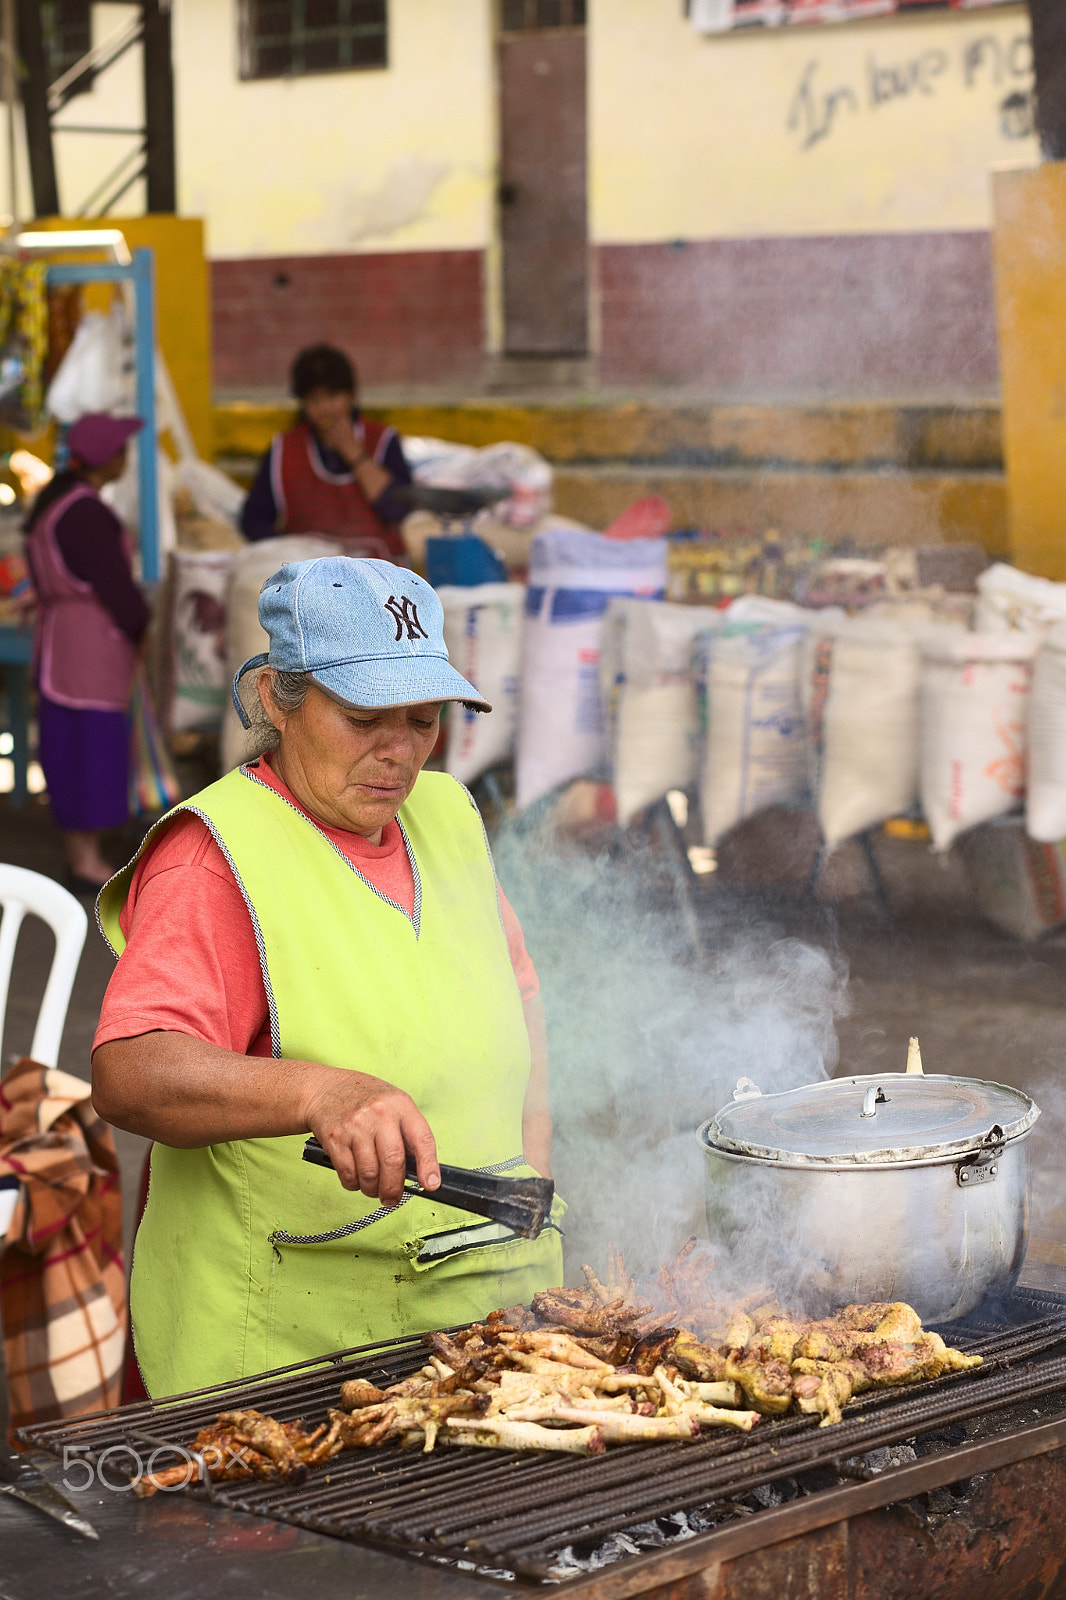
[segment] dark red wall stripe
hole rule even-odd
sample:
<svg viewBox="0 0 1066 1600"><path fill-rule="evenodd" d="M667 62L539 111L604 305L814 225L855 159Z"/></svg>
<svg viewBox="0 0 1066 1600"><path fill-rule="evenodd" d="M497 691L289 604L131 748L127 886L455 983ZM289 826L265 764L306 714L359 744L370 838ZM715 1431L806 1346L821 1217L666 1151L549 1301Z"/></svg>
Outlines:
<svg viewBox="0 0 1066 1600"><path fill-rule="evenodd" d="M601 329L600 382L612 386L695 386L722 397L797 399L829 395L853 398L988 395L998 384L990 236L981 231L601 246L593 251ZM484 259L478 250L220 260L212 265L215 381L220 388L284 388L291 357L302 345L326 339L353 354L368 385L478 385L484 365Z"/></svg>

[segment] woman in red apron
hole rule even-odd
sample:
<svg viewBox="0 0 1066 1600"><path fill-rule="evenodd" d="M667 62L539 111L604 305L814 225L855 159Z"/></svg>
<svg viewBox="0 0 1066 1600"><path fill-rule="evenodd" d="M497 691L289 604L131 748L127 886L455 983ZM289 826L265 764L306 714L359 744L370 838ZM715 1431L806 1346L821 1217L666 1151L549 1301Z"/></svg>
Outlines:
<svg viewBox="0 0 1066 1600"><path fill-rule="evenodd" d="M301 350L292 367L291 388L302 409L297 426L276 435L262 460L242 511L241 524L245 537L253 542L280 534L315 534L337 540L338 553L378 558L407 565L399 524L410 508L395 491L411 483L411 473L396 430L360 416L355 370L343 352L324 344Z"/></svg>
<svg viewBox="0 0 1066 1600"><path fill-rule="evenodd" d="M98 492L123 472L128 439L142 427L140 419L90 414L79 419L68 435L71 464L38 494L26 523L27 553L39 602L35 648L39 706L39 751L54 819L62 831L68 867L67 886L75 892L95 895L113 870L101 851L102 833L128 821L129 741L127 710L138 647L149 621L149 610L134 581L127 534Z"/></svg>

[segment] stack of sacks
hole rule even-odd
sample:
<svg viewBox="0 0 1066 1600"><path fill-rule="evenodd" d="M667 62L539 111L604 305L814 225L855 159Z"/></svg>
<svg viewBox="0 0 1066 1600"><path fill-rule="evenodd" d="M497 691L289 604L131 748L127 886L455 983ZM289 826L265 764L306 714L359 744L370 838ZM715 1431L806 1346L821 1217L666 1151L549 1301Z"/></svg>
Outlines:
<svg viewBox="0 0 1066 1600"><path fill-rule="evenodd" d="M958 760L959 797L953 793L945 836L971 824L978 799L987 800L983 821L995 805L995 821L968 834L959 842L978 906L993 923L1019 938L1036 939L1066 923L1066 646L1066 587L998 563L979 577L976 623L988 649L997 644L1003 655L980 661L980 683L975 669L966 711L979 725L987 759L983 770L978 769L975 749L968 768ZM1025 792L1026 820L1007 816ZM964 799L970 802L965 818L958 822L954 815ZM982 690L986 700L979 706L973 702ZM955 699L963 698L956 682Z"/></svg>
<svg viewBox="0 0 1066 1600"><path fill-rule="evenodd" d="M924 621L853 618L828 610L813 617L806 644L804 693L810 740L811 780L820 828L829 847L915 807L918 796L919 697L922 640L929 627Z"/></svg>
<svg viewBox="0 0 1066 1600"><path fill-rule="evenodd" d="M537 535L531 546L524 635L523 672L516 761L517 803L520 810L568 780L602 770L607 760L606 724L600 685L600 662L604 617L612 595L662 597L666 573L666 543L663 539L614 541L592 533L556 528Z"/></svg>
<svg viewBox="0 0 1066 1600"><path fill-rule="evenodd" d="M463 587L443 586L437 591L444 613L444 636L451 663L493 707L492 714L479 713L456 703L447 709L445 770L464 783L471 783L489 769L509 759L514 752L522 662L523 584L507 583Z"/></svg>
<svg viewBox="0 0 1066 1600"><path fill-rule="evenodd" d="M920 787L922 805L936 851L947 849L958 835L979 824L1012 811L1024 797L1029 693L1033 659L1039 645L1039 635L1015 631L972 633L954 630L931 634L925 642L922 661Z"/></svg>
<svg viewBox="0 0 1066 1600"><path fill-rule="evenodd" d="M746 818L773 805L794 803L802 799L807 789L807 740L801 686L804 645L811 614L790 603L745 596L720 615L715 627L702 631L698 642L697 673L705 726L700 775L700 805L704 842L714 846L723 834Z"/></svg>
<svg viewBox="0 0 1066 1600"><path fill-rule="evenodd" d="M671 789L687 789L697 778L698 710L693 671L694 642L700 633L716 626L724 615L713 608L635 599L611 599L605 615L602 641L601 686L606 712L613 784L619 822L624 826L640 811L664 797Z"/></svg>

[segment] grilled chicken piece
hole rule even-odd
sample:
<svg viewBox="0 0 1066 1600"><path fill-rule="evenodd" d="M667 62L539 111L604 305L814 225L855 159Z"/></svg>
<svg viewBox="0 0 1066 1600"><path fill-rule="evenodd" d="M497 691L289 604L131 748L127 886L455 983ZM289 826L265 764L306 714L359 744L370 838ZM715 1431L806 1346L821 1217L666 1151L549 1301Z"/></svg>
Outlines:
<svg viewBox="0 0 1066 1600"><path fill-rule="evenodd" d="M881 1338L910 1342L923 1331L920 1318L910 1306L903 1302L887 1303L874 1302L867 1305L850 1305L843 1308L830 1320L840 1323L844 1328L859 1332L877 1332Z"/></svg>
<svg viewBox="0 0 1066 1600"><path fill-rule="evenodd" d="M532 1355L539 1355L574 1366L603 1371L611 1370L611 1364L591 1354L568 1333L561 1330L543 1330L536 1332L527 1332L501 1335L501 1343L512 1351L519 1351Z"/></svg>
<svg viewBox="0 0 1066 1600"><path fill-rule="evenodd" d="M593 1427L598 1431L604 1442L619 1442L690 1441L700 1436L700 1424L693 1416L647 1416L630 1413L618 1413L557 1401L516 1410L510 1414L517 1422L542 1422L547 1420Z"/></svg>
<svg viewBox="0 0 1066 1600"><path fill-rule="evenodd" d="M771 1316L758 1325L749 1342L748 1350L756 1350L766 1358L789 1362L811 1326L795 1319Z"/></svg>
<svg viewBox="0 0 1066 1600"><path fill-rule="evenodd" d="M732 1351L744 1351L756 1330L755 1320L746 1312L738 1309L731 1317L722 1340L722 1345Z"/></svg>
<svg viewBox="0 0 1066 1600"><path fill-rule="evenodd" d="M637 1372L650 1376L661 1363L674 1359L672 1354L675 1342L682 1330L675 1328L665 1328L643 1336L635 1342L629 1354L627 1365ZM705 1375L709 1377L719 1377L720 1373L711 1371ZM694 1376L702 1375L694 1372Z"/></svg>
<svg viewBox="0 0 1066 1600"><path fill-rule="evenodd" d="M272 1418L252 1409L220 1413L217 1420L221 1428L231 1430L236 1438L275 1463L281 1473L289 1482L298 1483L306 1476L306 1464L297 1449L293 1437L286 1427ZM288 1429L299 1428L301 1424L288 1424Z"/></svg>
<svg viewBox="0 0 1066 1600"><path fill-rule="evenodd" d="M648 1313L649 1306L627 1305L621 1295L605 1304L592 1289L558 1289L542 1291L533 1297L531 1308L540 1323L557 1324L572 1331L598 1337L615 1335L632 1326Z"/></svg>
<svg viewBox="0 0 1066 1600"><path fill-rule="evenodd" d="M342 1382L340 1394L342 1406L349 1411L354 1411L363 1406L381 1404L386 1398L385 1393L367 1380L361 1379L354 1379Z"/></svg>
<svg viewBox="0 0 1066 1600"><path fill-rule="evenodd" d="M842 1421L842 1409L854 1395L871 1386L869 1378L861 1364L853 1361L830 1362L799 1358L793 1364L793 1391L800 1411L807 1414L822 1414L821 1427Z"/></svg>
<svg viewBox="0 0 1066 1600"><path fill-rule="evenodd" d="M726 1360L718 1351L697 1341L692 1334L683 1329L678 1331L665 1352L666 1359L674 1363L685 1376L702 1381L719 1381L726 1377Z"/></svg>
<svg viewBox="0 0 1066 1600"><path fill-rule="evenodd" d="M750 1405L760 1412L771 1415L782 1415L788 1410L792 1399L792 1376L788 1362L774 1358L761 1358L757 1351L748 1351L738 1356L731 1352L725 1359L722 1376L739 1384Z"/></svg>
<svg viewBox="0 0 1066 1600"><path fill-rule="evenodd" d="M445 1423L445 1435L452 1443L518 1450L545 1450L585 1455L602 1453L606 1447L599 1423L581 1428L545 1428L533 1423L521 1422L501 1417L487 1417L480 1419L453 1417Z"/></svg>
<svg viewBox="0 0 1066 1600"><path fill-rule="evenodd" d="M422 1335L422 1340L449 1369L449 1375L454 1378L457 1385L467 1387L480 1378L489 1370L492 1358L486 1346L478 1350L477 1341L471 1340L467 1346L461 1347L445 1334L436 1332L427 1332Z"/></svg>

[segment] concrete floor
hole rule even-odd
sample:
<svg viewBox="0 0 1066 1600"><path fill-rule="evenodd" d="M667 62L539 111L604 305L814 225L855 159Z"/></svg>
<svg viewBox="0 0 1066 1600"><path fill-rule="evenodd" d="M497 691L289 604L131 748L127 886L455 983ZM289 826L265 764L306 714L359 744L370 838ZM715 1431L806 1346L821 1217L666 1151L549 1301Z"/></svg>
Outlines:
<svg viewBox="0 0 1066 1600"><path fill-rule="evenodd" d="M979 917L971 900L960 863L952 856L940 864L920 842L879 838L877 852L895 915L887 921L871 892L862 857L845 846L813 905L794 895L754 899L704 883L697 893L700 922L715 943L727 946L736 928L763 928L771 939L784 933L830 949L847 963L850 1013L838 1022L839 1074L901 1070L910 1034L919 1034L927 1070L993 1079L1027 1089L1045 1110L1035 1136L1034 1233L1066 1243L1066 1196L1063 1192L1061 1146L1066 1117L1066 931L1029 946L1005 936ZM112 966L110 954L92 923L67 1020L59 1066L87 1078L91 1039ZM50 955L50 936L40 923L26 924L16 958L2 1058L5 1063L27 1050ZM45 805L37 800L14 812L0 796L0 858L58 878L63 874L60 847ZM124 1179L124 1216L130 1237L145 1143L120 1131L116 1136ZM500 873L509 888L505 861ZM135 846L135 833L122 843Z"/></svg>

